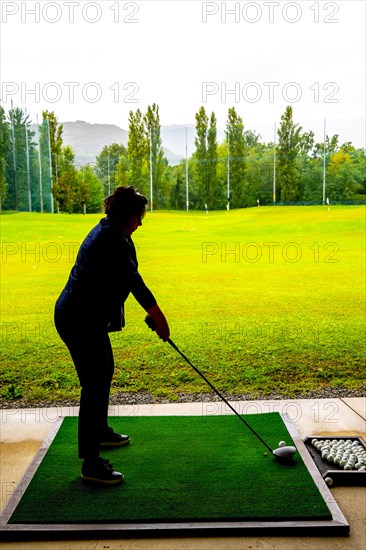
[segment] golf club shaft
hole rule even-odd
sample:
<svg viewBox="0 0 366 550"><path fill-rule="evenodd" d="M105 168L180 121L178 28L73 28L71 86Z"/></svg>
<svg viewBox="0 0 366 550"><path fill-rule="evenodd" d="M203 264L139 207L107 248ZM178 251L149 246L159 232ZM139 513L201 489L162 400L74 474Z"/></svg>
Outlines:
<svg viewBox="0 0 366 550"><path fill-rule="evenodd" d="M211 388L225 403L236 415L252 432L272 454L274 452L271 448L255 431L243 418L235 409L217 389L213 385L189 360L180 350L174 343L170 338L167 341L195 371Z"/></svg>

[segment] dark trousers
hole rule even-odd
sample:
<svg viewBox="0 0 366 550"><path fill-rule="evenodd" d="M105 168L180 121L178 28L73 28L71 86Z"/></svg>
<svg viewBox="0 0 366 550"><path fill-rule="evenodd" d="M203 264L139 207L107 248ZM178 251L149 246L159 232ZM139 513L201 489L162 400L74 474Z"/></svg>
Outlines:
<svg viewBox="0 0 366 550"><path fill-rule="evenodd" d="M87 331L65 321L62 317L55 314L55 323L58 333L68 348L75 366L81 386L80 406L78 424L78 450L79 458L93 460L99 456L99 445L102 435L108 428L108 410L110 389L114 368L114 359L108 332L101 329L89 328Z"/></svg>

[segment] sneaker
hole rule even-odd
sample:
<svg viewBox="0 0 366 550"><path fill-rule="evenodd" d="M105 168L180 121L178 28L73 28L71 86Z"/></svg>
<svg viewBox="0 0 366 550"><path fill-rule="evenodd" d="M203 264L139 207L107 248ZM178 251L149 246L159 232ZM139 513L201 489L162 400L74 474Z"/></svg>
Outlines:
<svg viewBox="0 0 366 550"><path fill-rule="evenodd" d="M105 449L126 446L130 443L130 439L128 435L119 434L114 432L112 428L108 428L108 432L104 433L101 439L100 446L101 449Z"/></svg>
<svg viewBox="0 0 366 550"><path fill-rule="evenodd" d="M89 463L85 460L82 466L82 470L81 477L85 482L89 482L98 484L109 485L115 485L119 484L123 482L124 478L123 474L114 470L113 471L113 467L109 461L99 457L96 462Z"/></svg>

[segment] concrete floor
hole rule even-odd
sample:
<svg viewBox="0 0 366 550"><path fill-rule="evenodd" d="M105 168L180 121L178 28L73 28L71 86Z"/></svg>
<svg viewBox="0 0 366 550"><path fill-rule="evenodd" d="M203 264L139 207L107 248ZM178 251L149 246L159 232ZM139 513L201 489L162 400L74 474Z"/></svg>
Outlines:
<svg viewBox="0 0 366 550"><path fill-rule="evenodd" d="M24 550L28 549L97 550L103 549L160 550L217 550L266 549L292 550L303 549L325 549L364 550L366 546L366 487L334 487L330 491L350 525L350 537L291 537L232 537L188 538L95 540L28 542L2 543L1 550L9 548ZM312 400L254 401L232 403L241 414L279 411L293 425L301 438L314 435L353 436L366 436L366 398L331 399ZM1 410L0 466L1 498L1 510L5 506L33 459L40 445L51 429L58 416L78 415L78 407L60 408ZM232 414L225 403L192 403L161 405L135 405L110 407L110 415L118 416L141 415L169 416L174 415L193 415Z"/></svg>

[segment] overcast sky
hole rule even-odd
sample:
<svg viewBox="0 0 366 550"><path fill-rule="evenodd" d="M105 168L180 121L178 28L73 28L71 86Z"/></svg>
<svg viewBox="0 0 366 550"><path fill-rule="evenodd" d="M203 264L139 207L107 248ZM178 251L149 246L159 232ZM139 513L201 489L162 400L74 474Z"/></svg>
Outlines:
<svg viewBox="0 0 366 550"><path fill-rule="evenodd" d="M143 111L154 102L159 104L162 124L195 125L195 114L201 105L216 114L219 128L225 128L228 108L234 106L243 119L246 128L260 133L265 141L273 140L274 124L279 122L286 105L293 105L295 120L306 130L314 130L318 139L322 141L324 118L329 136L338 133L341 141L352 141L358 148L365 145L365 3L361 0L339 0L335 2L309 0L288 1L202 2L197 0L171 1L71 1L1 1L1 101L7 111L12 98L15 106L26 108L33 120L45 109L54 110L60 121L84 120L91 123L110 123L128 129L128 111L139 108Z"/></svg>

